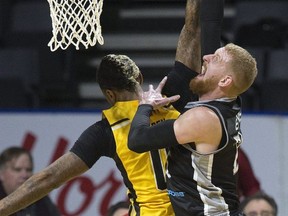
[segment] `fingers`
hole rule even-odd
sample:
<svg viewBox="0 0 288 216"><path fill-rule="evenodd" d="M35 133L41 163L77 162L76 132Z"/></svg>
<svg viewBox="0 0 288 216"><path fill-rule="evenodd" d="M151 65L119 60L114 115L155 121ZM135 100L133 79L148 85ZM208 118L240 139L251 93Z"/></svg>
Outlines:
<svg viewBox="0 0 288 216"><path fill-rule="evenodd" d="M160 107L162 107L169 104L174 102L177 101L180 97L179 95L175 95L167 98L163 98L159 100L155 100L152 105L154 109L156 109Z"/></svg>
<svg viewBox="0 0 288 216"><path fill-rule="evenodd" d="M166 99L166 103L163 105L166 105L172 103L176 101L180 98L180 95L176 95L166 98L164 99Z"/></svg>
<svg viewBox="0 0 288 216"><path fill-rule="evenodd" d="M178 95L177 95L170 97L167 98L162 96L161 92L167 80L167 79L166 75L159 84L156 90L155 91L153 85L150 84L149 86L149 90L145 92L144 93L142 89L139 85L139 91L138 89L139 94L141 91L140 100L140 104L149 104L153 106L155 108L159 108L159 107L167 105L176 101L181 97Z"/></svg>
<svg viewBox="0 0 288 216"><path fill-rule="evenodd" d="M165 76L158 85L158 86L155 91L159 93L161 93L164 86L167 80L167 76Z"/></svg>
<svg viewBox="0 0 288 216"><path fill-rule="evenodd" d="M178 100L179 98L180 100L180 95L175 95L168 98L169 99L169 103L172 103Z"/></svg>

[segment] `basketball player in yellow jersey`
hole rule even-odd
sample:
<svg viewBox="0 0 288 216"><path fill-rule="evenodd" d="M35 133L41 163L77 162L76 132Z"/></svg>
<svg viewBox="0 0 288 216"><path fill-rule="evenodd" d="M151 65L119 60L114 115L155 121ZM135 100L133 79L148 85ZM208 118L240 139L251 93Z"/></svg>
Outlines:
<svg viewBox="0 0 288 216"><path fill-rule="evenodd" d="M142 76L140 70L130 58L124 55L111 55L104 56L98 69L97 80L107 100L111 105L110 109L103 111L103 119L95 123L89 127L82 133L69 152L65 154L46 168L35 174L20 186L16 191L0 201L0 216L7 216L31 204L71 179L82 174L91 168L98 160L102 156L110 157L114 159L123 177L124 182L128 189L129 196L131 203L130 216L173 216L174 214L167 194L163 168L164 168L166 160L166 150L154 151L141 154L138 154L128 150L127 145L127 138L130 125L136 111L139 96L137 89L138 84L142 82ZM196 37L191 32L197 22L191 22L199 19L196 11L196 6L199 1L193 0L187 0L185 22L186 24L181 33L178 45L175 66L173 70L180 71L186 79L190 81L190 76L195 76L189 68L189 58L195 57L188 53L191 37ZM157 122L172 118L178 117L178 112L169 108L165 108L151 117L151 123L157 125ZM161 137L151 137L151 139L161 139ZM186 86L189 90L189 83L185 83Z"/></svg>
<svg viewBox="0 0 288 216"><path fill-rule="evenodd" d="M129 195L132 206L130 215L153 215L157 216L166 215L174 215L171 204L166 191L165 168L167 154L165 148L158 151L152 151L145 154L140 154L132 152L128 149L127 142L127 136L130 129L130 125L136 111L138 104L138 100L131 101L124 101L116 102L114 106L107 110L103 111L103 114L108 121L111 127L114 136L117 159L114 159L119 170L121 171L125 185L128 189L128 197ZM171 108L161 110L152 116L151 117L151 124L156 124L157 122L169 119L174 119L178 117L179 113Z"/></svg>
<svg viewBox="0 0 288 216"><path fill-rule="evenodd" d="M112 107L103 111L103 119L85 130L74 145L70 151L79 157L89 168L93 166L101 156L106 156L112 158L115 162L123 177L124 183L128 190L128 196L131 202L130 215L151 215L160 216L165 215L169 216L174 214L166 189L165 172L164 173L167 155L165 149L139 154L129 150L127 143L130 126L138 105L138 95L136 92L138 84L142 82L142 76L139 69L133 61L128 56L110 54L103 58L98 69L97 78L98 82L103 93ZM161 121L178 118L179 114L175 109L169 108L165 108L155 113L151 118L151 125Z"/></svg>

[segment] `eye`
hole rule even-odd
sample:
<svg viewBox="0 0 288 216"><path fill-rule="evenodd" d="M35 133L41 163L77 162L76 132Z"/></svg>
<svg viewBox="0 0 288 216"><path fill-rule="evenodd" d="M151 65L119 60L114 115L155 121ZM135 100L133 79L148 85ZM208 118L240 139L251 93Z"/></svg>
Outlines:
<svg viewBox="0 0 288 216"><path fill-rule="evenodd" d="M16 172L21 172L21 168L15 167L13 167L12 170Z"/></svg>
<svg viewBox="0 0 288 216"><path fill-rule="evenodd" d="M273 214L273 212L269 211L262 211L261 214L261 216L272 216Z"/></svg>
<svg viewBox="0 0 288 216"><path fill-rule="evenodd" d="M256 212L249 212L245 215L250 216L257 216L259 214Z"/></svg>
<svg viewBox="0 0 288 216"><path fill-rule="evenodd" d="M215 55L213 59L213 62L219 62L220 60L220 56L219 55Z"/></svg>

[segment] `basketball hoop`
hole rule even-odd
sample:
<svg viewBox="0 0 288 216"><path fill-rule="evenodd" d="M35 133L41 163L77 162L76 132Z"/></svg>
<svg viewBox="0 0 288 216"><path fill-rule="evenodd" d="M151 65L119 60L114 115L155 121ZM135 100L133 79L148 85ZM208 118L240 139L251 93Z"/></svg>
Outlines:
<svg viewBox="0 0 288 216"><path fill-rule="evenodd" d="M48 45L51 51L56 51L59 47L64 50L67 49L70 44L73 44L76 48L78 50L81 43L86 49L90 46L94 46L97 42L103 46L104 41L102 36L100 20L100 16L102 12L103 0L48 0L49 5L50 9L50 14L52 22L52 37Z"/></svg>

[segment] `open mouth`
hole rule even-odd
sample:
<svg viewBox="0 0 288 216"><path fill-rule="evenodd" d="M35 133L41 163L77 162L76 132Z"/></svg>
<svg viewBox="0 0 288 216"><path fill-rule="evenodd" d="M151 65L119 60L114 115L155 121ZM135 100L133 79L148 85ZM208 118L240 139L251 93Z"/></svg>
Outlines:
<svg viewBox="0 0 288 216"><path fill-rule="evenodd" d="M199 75L202 76L206 73L206 69L205 65L202 65L201 71Z"/></svg>

